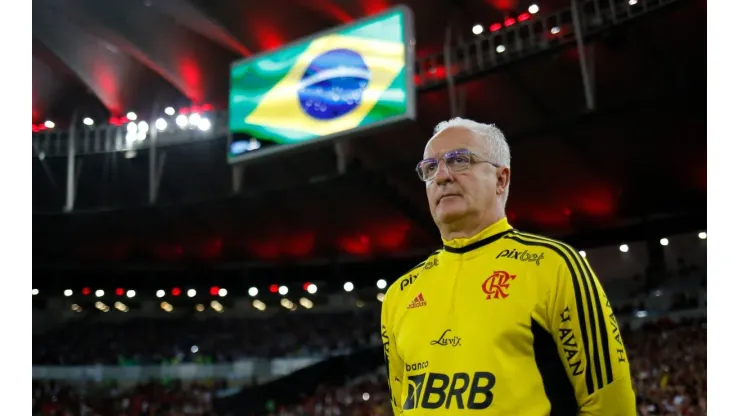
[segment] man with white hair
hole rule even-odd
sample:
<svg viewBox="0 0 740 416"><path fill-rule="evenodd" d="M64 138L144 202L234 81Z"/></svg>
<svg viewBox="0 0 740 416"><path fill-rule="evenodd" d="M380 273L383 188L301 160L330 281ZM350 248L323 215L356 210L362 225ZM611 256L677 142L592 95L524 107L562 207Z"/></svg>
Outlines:
<svg viewBox="0 0 740 416"><path fill-rule="evenodd" d="M396 415L454 414L543 416L548 415L636 415L636 406L628 361L617 322L603 289L586 260L571 247L559 241L514 230L506 219L505 210L511 175L510 150L503 134L497 127L459 118L438 124L424 151L424 158L415 169L426 186L429 209L442 237L443 247L397 280L387 291L382 308L381 329L393 410Z"/></svg>

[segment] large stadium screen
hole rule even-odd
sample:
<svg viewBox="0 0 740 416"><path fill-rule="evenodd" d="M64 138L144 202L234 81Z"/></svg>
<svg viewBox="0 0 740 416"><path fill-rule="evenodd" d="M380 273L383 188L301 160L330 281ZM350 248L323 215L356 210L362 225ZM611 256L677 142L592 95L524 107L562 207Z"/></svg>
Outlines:
<svg viewBox="0 0 740 416"><path fill-rule="evenodd" d="M229 108L229 139L228 160L234 163L312 144L349 136L415 117L415 92L413 79L414 57L412 31L412 18L409 8L399 7L381 15L371 17L300 40L283 48L239 61L231 65Z"/></svg>

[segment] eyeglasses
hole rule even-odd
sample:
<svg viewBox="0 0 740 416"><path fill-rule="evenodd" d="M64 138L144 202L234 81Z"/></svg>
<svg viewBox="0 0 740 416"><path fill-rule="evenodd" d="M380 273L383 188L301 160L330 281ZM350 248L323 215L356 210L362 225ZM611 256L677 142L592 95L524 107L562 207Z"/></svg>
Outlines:
<svg viewBox="0 0 740 416"><path fill-rule="evenodd" d="M419 162L416 167L417 173L422 181L426 182L434 179L439 171L440 161L443 160L449 170L456 172L460 172L470 168L474 163L488 163L495 167L499 168L499 165L484 159L471 151L467 149L455 149L440 156L442 157L425 159ZM476 161L475 159L481 159Z"/></svg>

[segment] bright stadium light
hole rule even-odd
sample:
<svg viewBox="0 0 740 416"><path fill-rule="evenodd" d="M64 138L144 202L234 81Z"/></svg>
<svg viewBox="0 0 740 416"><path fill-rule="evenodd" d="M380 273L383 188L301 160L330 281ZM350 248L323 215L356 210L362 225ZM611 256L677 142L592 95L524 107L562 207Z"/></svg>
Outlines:
<svg viewBox="0 0 740 416"><path fill-rule="evenodd" d="M138 128L137 124L136 123L132 121L127 124L127 132L132 133L136 132Z"/></svg>
<svg viewBox="0 0 740 416"><path fill-rule="evenodd" d="M166 107L164 111L167 115L171 116L175 114L175 109L172 107Z"/></svg>
<svg viewBox="0 0 740 416"><path fill-rule="evenodd" d="M146 132L149 130L149 126L147 122L145 121L140 121L138 124L138 131L142 132Z"/></svg>
<svg viewBox="0 0 740 416"><path fill-rule="evenodd" d="M94 123L94 121L89 117L85 117L83 120L83 124L87 125L88 126L92 126Z"/></svg>
<svg viewBox="0 0 740 416"><path fill-rule="evenodd" d="M579 254L583 257L585 258L586 256L586 252L582 250L578 252L580 253Z"/></svg>
<svg viewBox="0 0 740 416"><path fill-rule="evenodd" d="M182 115L178 115L176 119L176 123L179 127L184 128L186 128L188 124L188 117L184 115L180 114Z"/></svg>
<svg viewBox="0 0 740 416"><path fill-rule="evenodd" d="M362 396L362 398L364 401L368 401L370 398L370 394L366 392L364 392Z"/></svg>
<svg viewBox="0 0 740 416"><path fill-rule="evenodd" d="M263 302L259 300L254 300L252 304L254 308L260 311L264 311L266 308L266 306Z"/></svg>
<svg viewBox="0 0 740 416"><path fill-rule="evenodd" d="M71 289L66 289L65 291L64 289L64 293L63 291L65 297L69 297L72 296L73 292Z"/></svg>
<svg viewBox="0 0 740 416"><path fill-rule="evenodd" d="M156 296L157 298L161 298L165 296L165 291L161 289L156 291Z"/></svg>
<svg viewBox="0 0 740 416"><path fill-rule="evenodd" d="M636 0L629 0L628 3L631 6L633 6L637 4L639 2Z"/></svg>
<svg viewBox="0 0 740 416"><path fill-rule="evenodd" d="M660 240L660 244L663 246L667 246L669 244L669 240L666 238L661 238Z"/></svg>
<svg viewBox="0 0 740 416"><path fill-rule="evenodd" d="M252 287L248 289L248 294L253 297L257 295L259 292L257 288L256 287Z"/></svg>
<svg viewBox="0 0 740 416"><path fill-rule="evenodd" d="M96 297L100 297L104 296L104 290L99 289L95 291L95 295Z"/></svg>
<svg viewBox="0 0 740 416"><path fill-rule="evenodd" d="M619 250L624 253L627 253L629 250L629 248L627 244L622 244L621 246L620 244Z"/></svg>
<svg viewBox="0 0 740 416"><path fill-rule="evenodd" d="M705 232L700 232L698 235L699 239L705 240L706 238L707 240L707 233Z"/></svg>
<svg viewBox="0 0 740 416"><path fill-rule="evenodd" d="M129 290L126 292L126 296L129 298L132 298L136 296L136 291L134 290Z"/></svg>
<svg viewBox="0 0 740 416"><path fill-rule="evenodd" d="M343 287L346 292L351 292L354 288L354 286L352 282L346 282Z"/></svg>
<svg viewBox="0 0 740 416"><path fill-rule="evenodd" d="M477 24L473 26L472 30L473 34L478 35L480 35L483 31L483 26L479 24Z"/></svg>
<svg viewBox="0 0 740 416"><path fill-rule="evenodd" d="M199 349L197 345L193 345L190 350L192 351L190 352L194 354L196 353L200 350Z"/></svg>
<svg viewBox="0 0 740 416"><path fill-rule="evenodd" d="M225 288L221 288L220 290L219 288L218 294L220 297L224 297L227 296L228 292Z"/></svg>
<svg viewBox="0 0 740 416"><path fill-rule="evenodd" d="M155 128L156 126L157 130L162 131L166 130L168 124L166 120L162 118L158 118L155 123Z"/></svg>
<svg viewBox="0 0 740 416"><path fill-rule="evenodd" d="M306 291L310 294L315 294L317 291L317 286L314 284L312 283L307 286Z"/></svg>
<svg viewBox="0 0 740 416"><path fill-rule="evenodd" d="M192 113L188 118L189 124L192 126L198 126L201 120L201 118L200 114L196 113Z"/></svg>
<svg viewBox="0 0 740 416"><path fill-rule="evenodd" d="M288 293L288 289L285 285L279 287L278 292L279 294L284 296L285 295Z"/></svg>
<svg viewBox="0 0 740 416"><path fill-rule="evenodd" d="M560 28L557 26L555 26L550 29L551 34L556 35L559 33L560 33Z"/></svg>
<svg viewBox="0 0 740 416"><path fill-rule="evenodd" d="M539 12L539 7L537 4L533 4L529 6L528 11L531 14L535 14Z"/></svg>
<svg viewBox="0 0 740 416"><path fill-rule="evenodd" d="M128 120L133 121L134 121L138 118L137 117L136 113L132 112L128 112L126 116Z"/></svg>
<svg viewBox="0 0 740 416"><path fill-rule="evenodd" d="M379 302L383 302L385 297L385 294L381 292L379 293L378 293L376 297Z"/></svg>
<svg viewBox="0 0 740 416"><path fill-rule="evenodd" d="M198 124L198 128L202 131L206 131L210 130L211 126L211 123L209 119L207 118L201 118Z"/></svg>
<svg viewBox="0 0 740 416"><path fill-rule="evenodd" d="M377 287L380 289L385 289L387 286L387 282L383 279L379 279L377 282Z"/></svg>
<svg viewBox="0 0 740 416"><path fill-rule="evenodd" d="M32 290L32 295L34 296L39 294L39 290L35 288L33 289Z"/></svg>
<svg viewBox="0 0 740 416"><path fill-rule="evenodd" d="M55 127L55 123L51 121L46 121L44 124L45 127L49 129L53 129Z"/></svg>
<svg viewBox="0 0 740 416"><path fill-rule="evenodd" d="M187 296L192 298L193 297L196 295L196 290L194 289L189 289L187 292Z"/></svg>
<svg viewBox="0 0 740 416"><path fill-rule="evenodd" d="M498 45L496 48L496 52L498 53L502 53L505 52L506 48L504 45Z"/></svg>

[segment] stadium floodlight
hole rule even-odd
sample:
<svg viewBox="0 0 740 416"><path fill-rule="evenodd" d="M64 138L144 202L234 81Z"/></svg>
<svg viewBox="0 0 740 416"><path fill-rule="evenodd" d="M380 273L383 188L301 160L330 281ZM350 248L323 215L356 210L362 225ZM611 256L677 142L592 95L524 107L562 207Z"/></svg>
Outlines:
<svg viewBox="0 0 740 416"><path fill-rule="evenodd" d="M550 34L557 35L559 32L560 34L560 28L557 26L553 26L550 31L552 33Z"/></svg>
<svg viewBox="0 0 740 416"><path fill-rule="evenodd" d="M189 289L187 292L187 296L192 298L193 297L196 295L196 290L194 289Z"/></svg>
<svg viewBox="0 0 740 416"><path fill-rule="evenodd" d="M65 297L69 297L72 296L73 292L71 289L65 289L64 292L63 291Z"/></svg>
<svg viewBox="0 0 740 416"><path fill-rule="evenodd" d="M88 126L92 126L94 123L94 121L89 117L85 117L83 120L83 124L87 125Z"/></svg>
<svg viewBox="0 0 740 416"><path fill-rule="evenodd" d="M639 2L636 0L629 0L628 3L631 6L633 6L637 4Z"/></svg>
<svg viewBox="0 0 740 416"><path fill-rule="evenodd" d="M166 130L168 124L166 120L162 118L158 118L155 123L155 128L156 126L157 130L162 131Z"/></svg>
<svg viewBox="0 0 740 416"><path fill-rule="evenodd" d="M132 112L128 112L126 115L127 119L131 121L135 121L137 118L137 117L136 113Z"/></svg>
<svg viewBox="0 0 740 416"><path fill-rule="evenodd" d="M622 244L621 246L620 244L619 250L624 253L627 253L629 250L629 248L627 244Z"/></svg>
<svg viewBox="0 0 740 416"><path fill-rule="evenodd" d="M473 26L472 30L473 34L478 35L480 35L483 31L483 26L479 24L477 24Z"/></svg>
<svg viewBox="0 0 740 416"><path fill-rule="evenodd" d="M44 126L48 129L53 129L55 127L55 123L51 121L47 120L44 124Z"/></svg>
<svg viewBox="0 0 740 416"><path fill-rule="evenodd" d="M248 294L253 297L257 295L259 292L257 288L255 287L250 287L248 291Z"/></svg>
<svg viewBox="0 0 740 416"><path fill-rule="evenodd" d="M228 292L225 288L221 288L220 290L219 288L218 294L220 297L224 297L227 296Z"/></svg>
<svg viewBox="0 0 740 416"><path fill-rule="evenodd" d="M32 290L32 295L34 296L39 294L39 290L35 288L33 289Z"/></svg>
<svg viewBox="0 0 740 416"><path fill-rule="evenodd" d="M351 292L354 288L354 286L352 282L346 282L343 287L346 292Z"/></svg>
<svg viewBox="0 0 740 416"><path fill-rule="evenodd" d="M205 308L203 304L197 304L195 307L196 311L198 312L202 312L206 309Z"/></svg>
<svg viewBox="0 0 740 416"><path fill-rule="evenodd" d="M161 298L165 296L165 291L161 289L156 291L156 296L157 298Z"/></svg>
<svg viewBox="0 0 740 416"><path fill-rule="evenodd" d="M299 299L299 304L302 306L307 309L311 309L313 306L313 302L310 300L304 297Z"/></svg>
<svg viewBox="0 0 740 416"><path fill-rule="evenodd" d="M136 123L132 121L127 124L127 132L132 133L136 132L138 128L137 124Z"/></svg>
<svg viewBox="0 0 740 416"><path fill-rule="evenodd" d="M700 232L698 235L699 238L703 240L707 239L707 233L705 232Z"/></svg>
<svg viewBox="0 0 740 416"><path fill-rule="evenodd" d="M201 118L200 114L196 113L192 113L188 118L188 121L191 126L198 126L201 120Z"/></svg>
<svg viewBox="0 0 740 416"><path fill-rule="evenodd" d="M197 345L193 345L190 350L192 351L190 352L194 354L196 353L200 350L199 349Z"/></svg>
<svg viewBox="0 0 740 416"><path fill-rule="evenodd" d="M166 107L164 111L167 115L171 116L175 114L175 109L172 107Z"/></svg>
<svg viewBox="0 0 740 416"><path fill-rule="evenodd" d="M385 294L381 292L379 292L376 297L379 302L383 302L385 297Z"/></svg>
<svg viewBox="0 0 740 416"><path fill-rule="evenodd" d="M100 289L99 289L95 291L95 295L96 297L100 297L104 296L104 290Z"/></svg>
<svg viewBox="0 0 740 416"><path fill-rule="evenodd" d="M586 256L586 252L582 250L578 252L580 253L579 254L583 257L585 258Z"/></svg>
<svg viewBox="0 0 740 416"><path fill-rule="evenodd" d="M211 129L211 123L209 119L207 118L201 118L198 124L198 129L202 131L207 131Z"/></svg>
<svg viewBox="0 0 740 416"><path fill-rule="evenodd" d="M188 124L188 117L182 114L181 114L176 117L176 124L181 128L186 128Z"/></svg>
<svg viewBox="0 0 740 416"><path fill-rule="evenodd" d="M132 298L136 296L136 291L131 289L126 292L126 296L129 298Z"/></svg>
<svg viewBox="0 0 740 416"><path fill-rule="evenodd" d="M138 131L141 132L146 132L149 130L149 126L147 122L145 121L140 121L138 124Z"/></svg>
<svg viewBox="0 0 740 416"><path fill-rule="evenodd" d="M252 304L254 308L260 311L264 311L266 308L266 306L263 302L259 300L254 300Z"/></svg>
<svg viewBox="0 0 740 416"><path fill-rule="evenodd" d="M284 296L285 295L288 293L288 288L285 286L283 285L279 287L278 292L279 294Z"/></svg>
<svg viewBox="0 0 740 416"><path fill-rule="evenodd" d="M385 289L387 286L387 282L383 279L379 279L377 282L377 287L380 289Z"/></svg>
<svg viewBox="0 0 740 416"><path fill-rule="evenodd" d="M660 240L660 244L663 246L667 246L669 244L669 240L666 238L661 238Z"/></svg>
<svg viewBox="0 0 740 416"><path fill-rule="evenodd" d="M317 291L317 286L314 284L312 283L307 286L306 291L310 294L315 294Z"/></svg>
<svg viewBox="0 0 740 416"><path fill-rule="evenodd" d="M501 53L505 52L506 48L504 45L501 44L496 47L496 51L497 53Z"/></svg>
<svg viewBox="0 0 740 416"><path fill-rule="evenodd" d="M364 401L368 401L370 398L370 394L368 392L364 392L362 396L362 398Z"/></svg>
<svg viewBox="0 0 740 416"><path fill-rule="evenodd" d="M533 4L528 7L528 12L531 14L535 14L539 12L539 7L537 4Z"/></svg>

